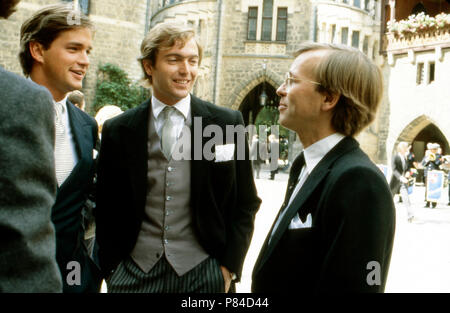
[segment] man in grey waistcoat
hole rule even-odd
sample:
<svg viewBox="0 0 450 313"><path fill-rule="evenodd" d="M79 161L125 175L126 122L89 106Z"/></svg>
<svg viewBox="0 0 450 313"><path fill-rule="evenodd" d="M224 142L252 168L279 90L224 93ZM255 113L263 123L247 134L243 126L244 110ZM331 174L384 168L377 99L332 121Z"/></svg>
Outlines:
<svg viewBox="0 0 450 313"><path fill-rule="evenodd" d="M202 55L202 50L192 29L169 23L162 23L153 28L147 35L141 46L141 63L144 73L144 80L152 87L153 96L138 107L106 122L103 127L98 169L96 220L96 237L98 241L100 265L108 287L108 292L154 292L158 293L211 292L227 292L232 282L240 279L243 264L253 232L255 214L260 204L253 178L247 143L243 136L245 156L237 158L238 142L238 133L228 137L223 144L210 144L208 138L202 138L206 127L218 129L225 134L226 126L244 125L240 112L213 105L190 94L196 78ZM215 153L213 158L203 157L202 151L209 149ZM174 157L181 152L185 157Z"/></svg>
<svg viewBox="0 0 450 313"><path fill-rule="evenodd" d="M0 292L62 292L62 283L55 257L55 230L50 219L51 207L55 201L56 189L56 182L53 151L54 139L53 108L50 94L43 88L0 67L0 211ZM0 18L6 18L12 13L15 6L19 1L3 1L0 5Z"/></svg>

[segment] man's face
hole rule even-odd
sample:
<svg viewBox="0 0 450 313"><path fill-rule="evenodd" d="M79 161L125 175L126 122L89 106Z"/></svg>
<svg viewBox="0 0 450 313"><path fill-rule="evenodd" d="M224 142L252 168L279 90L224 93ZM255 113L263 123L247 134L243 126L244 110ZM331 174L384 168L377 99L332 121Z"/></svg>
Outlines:
<svg viewBox="0 0 450 313"><path fill-rule="evenodd" d="M78 90L82 88L82 81L85 76L90 63L88 56L92 48L92 33L90 29L86 28L77 28L65 31L60 33L58 37L53 41L48 50L42 49L42 63L43 75L41 84L48 88L57 102L64 98L66 94L74 90Z"/></svg>
<svg viewBox="0 0 450 313"><path fill-rule="evenodd" d="M146 71L152 78L152 87L154 96L167 105L173 105L188 95L192 89L198 73L199 54L198 47L194 38L192 38L182 47L181 43L177 42L174 46L167 50L160 50L156 57L155 65L150 65L149 61L144 60L144 66Z"/></svg>
<svg viewBox="0 0 450 313"><path fill-rule="evenodd" d="M324 96L316 91L317 85L313 83L316 80L313 74L313 70L323 54L323 51L310 51L303 53L296 58L292 64L289 70L290 77L296 78L294 80L290 80L289 83L284 83L278 88L277 93L281 98L280 100L279 111L280 112L279 121L282 126L300 133L305 129L310 129L320 126L321 107Z"/></svg>

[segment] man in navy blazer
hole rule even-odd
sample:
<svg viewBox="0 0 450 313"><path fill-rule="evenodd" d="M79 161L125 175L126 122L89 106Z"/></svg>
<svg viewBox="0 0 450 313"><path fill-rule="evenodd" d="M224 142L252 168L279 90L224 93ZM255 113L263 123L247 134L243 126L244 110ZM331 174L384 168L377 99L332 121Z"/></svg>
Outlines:
<svg viewBox="0 0 450 313"><path fill-rule="evenodd" d="M347 292L382 292L385 286L392 249L395 225L394 206L388 185L382 173L370 160L353 137L373 120L382 95L382 78L380 70L361 51L345 46L313 43L301 45L283 83L276 92L281 98L279 108L281 125L296 131L305 149L292 164L285 200L263 246L253 271L252 290L258 292L324 293Z"/></svg>
<svg viewBox="0 0 450 313"><path fill-rule="evenodd" d="M97 125L94 119L66 100L69 92L82 88L82 82L88 68L93 32L93 26L86 16L81 15L65 5L55 5L43 8L23 23L21 30L21 51L19 56L24 74L36 83L47 88L53 97L55 113L56 140L55 145L55 166L58 183L56 201L52 209L52 218L56 232L56 257L62 277L63 285L63 292L99 292L101 280L99 270L89 256L83 243L84 235L82 224L82 208L92 187L95 170L93 151L97 138ZM77 18L76 23L70 23L70 18Z"/></svg>

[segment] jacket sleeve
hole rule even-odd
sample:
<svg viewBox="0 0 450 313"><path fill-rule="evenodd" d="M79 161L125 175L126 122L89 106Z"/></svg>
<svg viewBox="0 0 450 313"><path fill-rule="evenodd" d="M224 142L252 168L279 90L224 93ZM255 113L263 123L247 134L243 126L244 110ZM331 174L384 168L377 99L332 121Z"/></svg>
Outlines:
<svg viewBox="0 0 450 313"><path fill-rule="evenodd" d="M232 209L231 220L227 227L227 233L228 235L224 260L221 260L223 265L238 276L239 282L242 271L244 260L248 250L253 233L254 227L254 221L255 215L260 205L261 201L257 194L256 186L254 182L247 141L245 139L245 157L242 161L236 153L238 149L235 149L235 157L236 161L235 174L235 180L237 193L236 206ZM235 125L244 125L241 113L236 111ZM240 143L238 137L235 139L236 148Z"/></svg>
<svg viewBox="0 0 450 313"><path fill-rule="evenodd" d="M339 176L328 190L325 202L326 209L320 218L323 219L323 232L321 236L326 243L329 250L324 252L324 260L321 265L320 276L316 288L318 292L332 292L338 288L343 292L383 292L386 282L389 267L395 229L395 209L389 189L382 176L373 169L365 167L355 167Z"/></svg>

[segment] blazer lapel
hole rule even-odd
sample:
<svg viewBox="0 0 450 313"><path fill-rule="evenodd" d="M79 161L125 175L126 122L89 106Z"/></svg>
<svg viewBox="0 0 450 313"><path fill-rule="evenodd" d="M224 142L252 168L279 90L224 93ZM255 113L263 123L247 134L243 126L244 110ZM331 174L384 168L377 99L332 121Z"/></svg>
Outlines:
<svg viewBox="0 0 450 313"><path fill-rule="evenodd" d="M147 100L139 106L131 117L122 126L120 142L124 143L125 154L128 158L124 161L129 165L129 168L133 190L136 190L137 200L142 204L138 206L144 210L145 206L147 183L147 173L148 169L147 158L148 150L147 152L148 134L149 120L150 100Z"/></svg>
<svg viewBox="0 0 450 313"><path fill-rule="evenodd" d="M78 161L68 177L59 188L60 190L68 183L72 180L73 176L75 176L78 172L83 170L85 166L89 164L88 160L93 158L93 150L92 128L83 118L80 113L71 102L67 101L67 105L66 105L69 118L69 121L74 140L76 151L78 157Z"/></svg>
<svg viewBox="0 0 450 313"><path fill-rule="evenodd" d="M271 239L269 244L267 238L261 253L261 260L258 260L255 270L259 270L271 254L287 228L295 214L301 210L305 202L321 182L328 174L331 170L333 164L338 158L349 151L358 147L359 145L356 140L351 137L346 137L329 152L325 156L313 170L291 203ZM272 229L269 233L269 237L272 231Z"/></svg>
<svg viewBox="0 0 450 313"><path fill-rule="evenodd" d="M191 135L191 174L191 193L194 203L207 195L204 187L208 188L210 162L204 159L203 154L203 147L208 138L203 138L203 129L212 123L212 115L206 106L201 101L201 100L191 95L191 114L192 118Z"/></svg>

